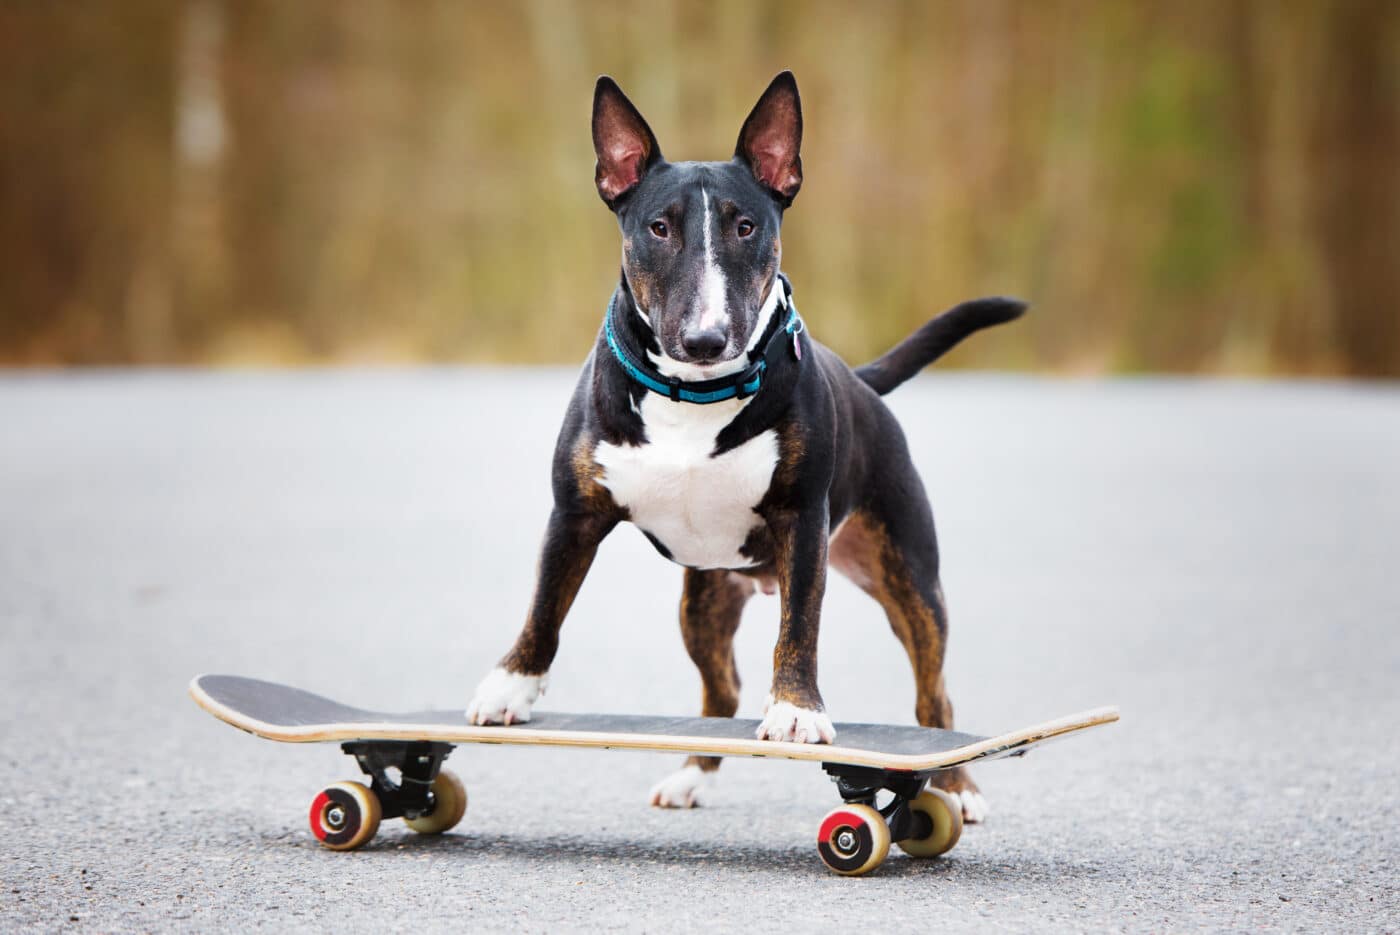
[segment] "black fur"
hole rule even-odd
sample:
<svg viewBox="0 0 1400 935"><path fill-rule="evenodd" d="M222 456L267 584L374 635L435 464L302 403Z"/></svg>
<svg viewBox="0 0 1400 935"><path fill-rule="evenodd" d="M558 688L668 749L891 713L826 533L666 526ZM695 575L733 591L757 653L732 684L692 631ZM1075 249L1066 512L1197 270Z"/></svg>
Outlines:
<svg viewBox="0 0 1400 935"><path fill-rule="evenodd" d="M856 369L855 374L880 395L886 395L940 357L973 332L1017 319L1024 313L1027 305L1019 300L997 297L973 300L959 304L931 320L899 344L876 360Z"/></svg>
<svg viewBox="0 0 1400 935"><path fill-rule="evenodd" d="M1017 318L1026 306L1012 299L982 299L957 306L934 319L884 356L856 371L805 332L779 340L800 342L799 353L773 356L761 389L716 436L712 458L772 430L780 457L741 552L752 564L736 571L778 584L783 610L774 667L773 698L804 708L822 710L816 671L816 644L831 532L849 518L860 516L861 547L840 559L853 567L872 562L865 586L886 608L920 678L920 721L951 727L951 709L941 688L942 642L945 629L933 519L899 425L880 398L976 330ZM622 275L615 293L617 338L635 360L650 352L702 369L738 360L753 335L770 289L778 289L781 218L801 184L801 116L796 84L787 72L772 83L743 125L734 161L716 163L667 163L646 122L610 79L599 79L593 112L599 193L617 216L625 245ZM593 453L601 441L624 447L648 444L638 407L648 390L634 382L614 358L601 330L566 412L554 460L554 504L530 618L503 666L511 672L542 675L553 661L563 617L602 537L629 516L599 479ZM738 619L710 620L706 608L690 603L681 610L690 653L699 660L718 713L732 707L732 652L706 639L730 640ZM725 279L723 355L700 362L687 353L684 339L714 297L704 284L706 203L712 215L711 251ZM737 614L744 601L722 574L695 572L688 579L687 601L713 597L724 614ZM644 529L659 553L670 559L678 546Z"/></svg>

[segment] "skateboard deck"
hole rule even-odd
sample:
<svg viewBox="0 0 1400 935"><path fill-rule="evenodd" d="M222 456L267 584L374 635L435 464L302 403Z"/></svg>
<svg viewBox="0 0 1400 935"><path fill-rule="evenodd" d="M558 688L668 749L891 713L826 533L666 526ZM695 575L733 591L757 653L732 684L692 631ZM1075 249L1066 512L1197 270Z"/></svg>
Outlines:
<svg viewBox="0 0 1400 935"><path fill-rule="evenodd" d="M383 818L403 817L410 828L424 834L440 833L456 825L466 811L466 788L442 763L458 744L507 744L657 751L716 756L748 756L820 762L835 782L845 804L826 815L818 834L818 851L824 863L839 874L860 875L880 865L893 842L913 857L936 857L955 845L963 828L961 806L954 796L925 784L935 773L983 760L1020 756L1036 745L1119 720L1116 708L1102 707L991 737L918 726L837 723L835 744L806 744L755 739L758 721L745 719L533 712L530 722L507 726L469 726L461 709L390 713L360 709L285 685L237 676L203 675L193 679L188 692L201 707L219 719L263 738L290 743L339 742L372 783L340 782L326 788L313 800L309 817L313 833L324 846L337 850L355 849L373 838ZM889 803L877 809L876 795L891 792Z"/></svg>
<svg viewBox="0 0 1400 935"><path fill-rule="evenodd" d="M192 681L189 692L201 707L229 724L262 737L283 742L317 742L371 740L437 741L453 744L485 743L643 750L703 755L767 757L911 771L946 769L980 760L1020 755L1033 746L1068 734L1118 720L1118 712L1112 707L1098 708L991 737L925 727L881 724L835 723L835 744L809 744L755 739L759 721L746 719L534 712L529 722L508 726L468 726L460 709L393 714L359 709L286 685L235 676L202 675Z"/></svg>

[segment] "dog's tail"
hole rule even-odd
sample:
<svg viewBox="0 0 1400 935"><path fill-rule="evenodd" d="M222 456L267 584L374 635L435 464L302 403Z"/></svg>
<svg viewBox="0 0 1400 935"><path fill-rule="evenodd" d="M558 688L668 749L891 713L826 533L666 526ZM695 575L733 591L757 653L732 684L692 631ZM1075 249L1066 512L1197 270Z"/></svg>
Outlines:
<svg viewBox="0 0 1400 935"><path fill-rule="evenodd" d="M934 318L878 359L855 370L856 375L880 395L885 395L912 377L976 331L1017 319L1025 312L1028 304L1011 298L995 297L972 300L957 305Z"/></svg>

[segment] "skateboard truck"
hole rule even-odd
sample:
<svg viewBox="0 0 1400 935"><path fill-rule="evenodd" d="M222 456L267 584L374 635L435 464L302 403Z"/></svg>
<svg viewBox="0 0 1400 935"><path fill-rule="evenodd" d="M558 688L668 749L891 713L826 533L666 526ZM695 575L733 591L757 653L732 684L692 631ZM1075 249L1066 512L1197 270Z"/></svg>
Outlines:
<svg viewBox="0 0 1400 935"><path fill-rule="evenodd" d="M829 762L822 763L823 768L833 780L845 804L827 814L818 831L818 852L826 866L842 875L862 875L882 863L892 842L913 857L934 857L951 849L959 840L963 826L961 802L941 789L925 788L927 781L937 770L907 771ZM892 793L892 800L882 808L877 807L876 796L883 791Z"/></svg>
<svg viewBox="0 0 1400 935"><path fill-rule="evenodd" d="M406 817L414 820L433 812L436 803L432 787L440 772L441 765L454 748L452 744L430 741L354 741L341 744L342 752L354 757L362 771L371 778L371 789L380 801L382 818Z"/></svg>
<svg viewBox="0 0 1400 935"><path fill-rule="evenodd" d="M353 757L371 782L368 787L357 781L340 782L327 787L313 799L309 816L311 830L322 845L334 850L353 850L373 838L382 819L401 817L409 828L421 834L439 834L455 826L464 815L468 798L463 784L455 774L441 767L455 745L438 741L358 740L342 743L342 751Z"/></svg>

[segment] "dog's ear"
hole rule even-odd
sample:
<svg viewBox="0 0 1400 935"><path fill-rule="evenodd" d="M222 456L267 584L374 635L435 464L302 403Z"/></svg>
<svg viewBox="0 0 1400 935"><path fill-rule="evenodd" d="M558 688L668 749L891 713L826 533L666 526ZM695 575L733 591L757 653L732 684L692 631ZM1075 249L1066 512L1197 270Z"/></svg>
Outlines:
<svg viewBox="0 0 1400 935"><path fill-rule="evenodd" d="M592 112L592 133L597 159L595 179L600 196L610 207L614 207L617 200L637 185L647 170L662 158L656 139L640 113L611 78L605 75L597 79Z"/></svg>
<svg viewBox="0 0 1400 935"><path fill-rule="evenodd" d="M749 166L756 179L775 194L785 207L789 205L802 184L800 150L803 127L798 89L793 74L784 70L774 78L744 123L740 132L735 155Z"/></svg>

